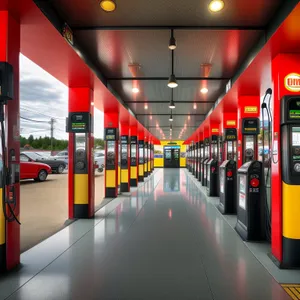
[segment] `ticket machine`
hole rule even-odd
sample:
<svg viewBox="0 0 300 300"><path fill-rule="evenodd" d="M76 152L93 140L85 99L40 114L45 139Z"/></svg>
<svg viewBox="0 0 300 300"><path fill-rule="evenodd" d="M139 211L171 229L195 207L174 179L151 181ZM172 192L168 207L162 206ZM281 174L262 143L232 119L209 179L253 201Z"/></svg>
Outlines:
<svg viewBox="0 0 300 300"><path fill-rule="evenodd" d="M207 168L206 170L207 163L210 159L210 145L209 138L205 138L204 143L204 156L202 160L201 161L201 182L202 186L206 186L207 184Z"/></svg>
<svg viewBox="0 0 300 300"><path fill-rule="evenodd" d="M198 157L198 176L197 178L200 182L201 180L201 162L204 156L204 145L203 141L201 141L199 142Z"/></svg>
<svg viewBox="0 0 300 300"><path fill-rule="evenodd" d="M138 185L138 169L137 171L138 163L137 151L138 147L137 140L137 136L131 136L130 139L130 186L135 187L139 186Z"/></svg>
<svg viewBox="0 0 300 300"><path fill-rule="evenodd" d="M148 175L148 142L145 142L144 145L144 177L147 177Z"/></svg>
<svg viewBox="0 0 300 300"><path fill-rule="evenodd" d="M121 176L120 191L123 192L129 192L130 188L129 179L130 161L129 152L129 140L128 136L123 135L122 137L121 135L121 155L120 153L121 159L120 165L121 169Z"/></svg>
<svg viewBox="0 0 300 300"><path fill-rule="evenodd" d="M300 268L300 231L299 227L300 213L300 204L299 200L300 190L300 95L295 96L284 96L281 100L281 120L280 118L281 132L281 169L282 191L281 195L282 207L282 261L280 265L283 268ZM273 145L273 153L275 148Z"/></svg>
<svg viewBox="0 0 300 300"><path fill-rule="evenodd" d="M199 168L198 169L199 154L200 150L199 149L199 142L197 142L195 146L195 177L198 178Z"/></svg>
<svg viewBox="0 0 300 300"><path fill-rule="evenodd" d="M115 198L118 193L118 170L119 156L118 152L119 146L119 133L118 128L105 128L105 132L104 136L105 142L105 172L106 170L105 185L106 190L105 193L106 197L111 198L109 197Z"/></svg>
<svg viewBox="0 0 300 300"><path fill-rule="evenodd" d="M210 139L211 153L211 158L207 163L207 186L206 190L208 196L218 196L219 192L219 166L218 162L219 154L219 136L215 135L212 135Z"/></svg>
<svg viewBox="0 0 300 300"><path fill-rule="evenodd" d="M237 151L237 128L229 128L224 130L223 144L224 154L225 159L220 166L219 178L220 186L220 202L218 208L222 214L236 214L237 210L236 196L237 192L236 188L237 180L237 165L236 161L237 157L236 153Z"/></svg>
<svg viewBox="0 0 300 300"><path fill-rule="evenodd" d="M139 140L138 142L138 146L139 150L138 157L139 168L138 169L138 180L139 182L143 182L144 180L144 140Z"/></svg>

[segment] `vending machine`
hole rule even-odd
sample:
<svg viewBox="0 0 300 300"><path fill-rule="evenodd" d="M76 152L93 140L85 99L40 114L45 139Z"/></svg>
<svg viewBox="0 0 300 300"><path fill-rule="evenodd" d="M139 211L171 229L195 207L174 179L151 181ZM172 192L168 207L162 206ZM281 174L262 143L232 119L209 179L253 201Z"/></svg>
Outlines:
<svg viewBox="0 0 300 300"><path fill-rule="evenodd" d="M202 160L201 161L201 182L202 186L206 186L207 184L207 168L206 170L207 163L210 159L210 145L209 138L205 138L204 141L204 156Z"/></svg>
<svg viewBox="0 0 300 300"><path fill-rule="evenodd" d="M207 186L206 191L208 196L218 196L219 192L219 165L218 161L219 155L219 136L215 135L212 135L210 140L211 152L211 159L207 161Z"/></svg>
<svg viewBox="0 0 300 300"><path fill-rule="evenodd" d="M131 136L130 139L130 186L133 187L137 187L138 185L138 169L137 171L138 165L138 155L137 157L138 149L138 143L137 136Z"/></svg>
<svg viewBox="0 0 300 300"><path fill-rule="evenodd" d="M124 135L122 136L121 137L121 161L120 165L121 169L121 181L120 188L121 192L129 192L130 190L130 184L129 180L130 176L129 172L130 168L129 145L129 137Z"/></svg>
<svg viewBox="0 0 300 300"><path fill-rule="evenodd" d="M139 182L143 182L144 180L144 140L139 140L138 143L139 154L138 157L139 166L138 171L138 180Z"/></svg>
<svg viewBox="0 0 300 300"><path fill-rule="evenodd" d="M236 200L237 190L236 188L237 182L237 129L233 128L229 128L224 130L224 135L223 139L224 141L223 146L225 159L221 165L219 174L220 190L220 202L218 208L222 214L236 214L237 210L237 204Z"/></svg>
<svg viewBox="0 0 300 300"><path fill-rule="evenodd" d="M199 147L199 142L196 142L195 149L195 177L198 178L199 168L198 169L199 162L198 164L199 160L199 152L200 154Z"/></svg>

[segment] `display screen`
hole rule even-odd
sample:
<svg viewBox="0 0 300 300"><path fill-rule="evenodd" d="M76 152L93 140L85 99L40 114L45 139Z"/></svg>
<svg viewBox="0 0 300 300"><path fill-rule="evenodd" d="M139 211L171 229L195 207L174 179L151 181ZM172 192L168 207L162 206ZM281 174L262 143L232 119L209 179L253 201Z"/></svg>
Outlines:
<svg viewBox="0 0 300 300"><path fill-rule="evenodd" d="M225 172L225 168L221 170L220 173L220 180L219 178L220 182L220 193L224 193L224 188Z"/></svg>
<svg viewBox="0 0 300 300"><path fill-rule="evenodd" d="M246 208L246 175L239 175L239 207L240 207L245 210Z"/></svg>
<svg viewBox="0 0 300 300"><path fill-rule="evenodd" d="M246 192L246 176L244 175L240 175L240 177L239 188L240 188L239 192L245 194Z"/></svg>
<svg viewBox="0 0 300 300"><path fill-rule="evenodd" d="M86 128L86 123L82 122L72 122L72 131L77 131L82 130L83 132Z"/></svg>
<svg viewBox="0 0 300 300"><path fill-rule="evenodd" d="M139 163L142 164L144 163L144 149L143 148L139 148Z"/></svg>
<svg viewBox="0 0 300 300"><path fill-rule="evenodd" d="M106 164L109 166L114 166L115 164L115 158L116 160L115 153L115 141L107 141L107 153Z"/></svg>
<svg viewBox="0 0 300 300"><path fill-rule="evenodd" d="M86 150L86 134L84 133L77 133L75 136L75 143L76 147L75 145L76 150L81 149Z"/></svg>
<svg viewBox="0 0 300 300"><path fill-rule="evenodd" d="M292 127L292 146L300 146L300 127Z"/></svg>
<svg viewBox="0 0 300 300"><path fill-rule="evenodd" d="M288 114L289 119L300 119L300 98L295 98L290 101L289 102L288 106L289 116Z"/></svg>
<svg viewBox="0 0 300 300"><path fill-rule="evenodd" d="M292 119L300 119L300 110L290 110L289 113L289 118Z"/></svg>
<svg viewBox="0 0 300 300"><path fill-rule="evenodd" d="M126 159L127 161L127 144L122 144L122 148L121 159Z"/></svg>
<svg viewBox="0 0 300 300"><path fill-rule="evenodd" d="M132 145L131 146L131 158L136 158L136 153L137 155L136 150L136 145L134 144Z"/></svg>
<svg viewBox="0 0 300 300"><path fill-rule="evenodd" d="M251 119L250 118L248 119L243 119L242 126L242 133L245 134L259 134L260 127L259 126L259 119L255 118Z"/></svg>

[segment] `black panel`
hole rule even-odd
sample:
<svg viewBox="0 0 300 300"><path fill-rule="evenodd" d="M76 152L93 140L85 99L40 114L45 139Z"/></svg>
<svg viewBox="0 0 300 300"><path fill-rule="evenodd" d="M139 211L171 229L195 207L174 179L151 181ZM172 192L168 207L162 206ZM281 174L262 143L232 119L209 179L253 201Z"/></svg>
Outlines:
<svg viewBox="0 0 300 300"><path fill-rule="evenodd" d="M89 218L88 213L88 204L74 204L74 218Z"/></svg>
<svg viewBox="0 0 300 300"><path fill-rule="evenodd" d="M105 192L106 198L116 198L116 188L105 188Z"/></svg>
<svg viewBox="0 0 300 300"><path fill-rule="evenodd" d="M298 239L293 239L287 238L283 236L282 242L283 252L283 258L281 266L283 268L300 268L300 254L299 256L300 250L300 240Z"/></svg>

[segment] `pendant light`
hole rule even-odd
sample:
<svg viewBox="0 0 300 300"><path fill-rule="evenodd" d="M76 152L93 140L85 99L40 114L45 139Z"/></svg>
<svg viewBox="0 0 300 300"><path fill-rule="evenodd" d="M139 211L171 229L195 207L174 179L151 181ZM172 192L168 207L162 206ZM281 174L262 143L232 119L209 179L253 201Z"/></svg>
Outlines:
<svg viewBox="0 0 300 300"><path fill-rule="evenodd" d="M115 0L101 0L100 3L100 7L106 12L111 12L115 11L116 7L116 5Z"/></svg>
<svg viewBox="0 0 300 300"><path fill-rule="evenodd" d="M171 123L173 120L172 111L171 109L169 120Z"/></svg>
<svg viewBox="0 0 300 300"><path fill-rule="evenodd" d="M171 91L171 100L169 106L170 109L175 109L175 104L173 98L173 88Z"/></svg>
<svg viewBox="0 0 300 300"><path fill-rule="evenodd" d="M172 88L172 89L177 87L178 85L177 80L176 82L176 78L174 74L174 51L171 51L172 55L172 73L169 78L168 85L168 87Z"/></svg>
<svg viewBox="0 0 300 300"><path fill-rule="evenodd" d="M174 37L174 32L172 28L171 30L171 35L168 47L169 47L170 50L175 50L177 45L176 44L176 39Z"/></svg>

